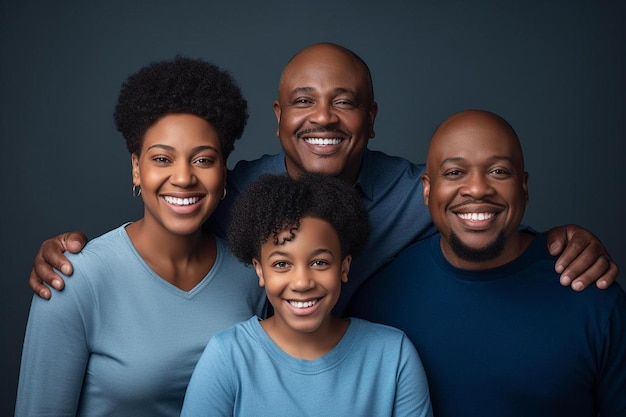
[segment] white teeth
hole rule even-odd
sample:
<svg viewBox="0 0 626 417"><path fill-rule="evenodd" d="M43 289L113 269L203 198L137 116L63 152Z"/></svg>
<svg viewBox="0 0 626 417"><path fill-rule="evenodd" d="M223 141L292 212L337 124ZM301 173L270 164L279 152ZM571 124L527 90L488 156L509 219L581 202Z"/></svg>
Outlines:
<svg viewBox="0 0 626 417"><path fill-rule="evenodd" d="M306 302L298 301L292 301L290 300L289 302L293 307L298 308L306 308L310 307L314 305L318 302L317 298L316 300L304 301Z"/></svg>
<svg viewBox="0 0 626 417"><path fill-rule="evenodd" d="M183 206L185 205L189 205L197 203L200 199L199 197L183 198L179 198L168 196L164 196L165 201L166 201L170 204Z"/></svg>
<svg viewBox="0 0 626 417"><path fill-rule="evenodd" d="M342 139L334 138L306 138L305 141L310 144L315 145L337 145L341 143Z"/></svg>
<svg viewBox="0 0 626 417"><path fill-rule="evenodd" d="M458 216L462 219L472 221L480 221L487 220L491 218L496 214L493 213L458 213Z"/></svg>

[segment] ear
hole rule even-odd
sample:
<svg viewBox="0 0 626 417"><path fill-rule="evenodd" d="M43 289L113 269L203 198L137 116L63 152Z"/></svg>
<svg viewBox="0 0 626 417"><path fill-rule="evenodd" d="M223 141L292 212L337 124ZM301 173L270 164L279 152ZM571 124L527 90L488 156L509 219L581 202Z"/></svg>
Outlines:
<svg viewBox="0 0 626 417"><path fill-rule="evenodd" d="M227 177L228 171L227 164L224 160L222 166L223 172L223 187L226 188L227 184Z"/></svg>
<svg viewBox="0 0 626 417"><path fill-rule="evenodd" d="M374 128L375 120L377 115L378 107L377 102L373 101L368 112L369 118L368 120L369 124L369 137L370 139L375 137L375 132Z"/></svg>
<svg viewBox="0 0 626 417"><path fill-rule="evenodd" d="M255 258L253 258L252 262L259 280L259 286L263 288L265 285L263 276L263 272L261 263Z"/></svg>
<svg viewBox="0 0 626 417"><path fill-rule="evenodd" d="M428 208L429 203L430 183L430 179L428 175L429 174L424 173L421 178L422 180L423 190L423 194L424 203Z"/></svg>
<svg viewBox="0 0 626 417"><path fill-rule="evenodd" d="M522 187L524 191L525 202L527 205L529 200L528 185L528 176L529 176L528 172L524 172L522 180Z"/></svg>
<svg viewBox="0 0 626 417"><path fill-rule="evenodd" d="M140 178L139 161L139 157L136 153L132 153L131 155L132 175L132 179L133 185L139 186L141 185Z"/></svg>
<svg viewBox="0 0 626 417"><path fill-rule="evenodd" d="M352 258L350 254L343 259L341 266L341 281L344 283L348 282L348 275L350 268Z"/></svg>
<svg viewBox="0 0 626 417"><path fill-rule="evenodd" d="M280 138L280 127L281 113L281 109L280 104L278 100L273 101L273 108L277 122L276 136Z"/></svg>

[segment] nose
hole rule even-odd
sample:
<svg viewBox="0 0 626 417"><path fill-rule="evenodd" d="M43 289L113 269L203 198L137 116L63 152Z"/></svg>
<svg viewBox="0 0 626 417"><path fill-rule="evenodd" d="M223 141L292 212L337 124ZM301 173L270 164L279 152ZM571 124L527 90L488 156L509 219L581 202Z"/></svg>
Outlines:
<svg viewBox="0 0 626 417"><path fill-rule="evenodd" d="M339 119L335 109L330 101L320 100L315 105L312 109L309 119L310 122L323 126L330 125L339 121Z"/></svg>
<svg viewBox="0 0 626 417"><path fill-rule="evenodd" d="M486 175L479 172L472 172L467 176L461 189L461 193L464 195L479 199L485 196L494 194L495 190Z"/></svg>
<svg viewBox="0 0 626 417"><path fill-rule="evenodd" d="M293 275L290 286L293 291L303 292L311 289L314 285L314 281L311 277L307 268L300 267L294 270Z"/></svg>
<svg viewBox="0 0 626 417"><path fill-rule="evenodd" d="M180 187L187 187L194 184L197 180L193 168L190 164L186 163L178 163L173 165L170 180L171 183Z"/></svg>

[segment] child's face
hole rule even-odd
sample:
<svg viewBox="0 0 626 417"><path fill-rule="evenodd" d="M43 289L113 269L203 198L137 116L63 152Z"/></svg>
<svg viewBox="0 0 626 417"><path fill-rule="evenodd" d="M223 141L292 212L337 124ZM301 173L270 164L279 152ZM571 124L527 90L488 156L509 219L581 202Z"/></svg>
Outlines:
<svg viewBox="0 0 626 417"><path fill-rule="evenodd" d="M259 278L259 285L265 288L268 298L274 309L275 324L287 335L293 332L304 333L316 332L329 323L330 314L339 297L342 282L346 282L351 259L350 255L342 260L339 239L334 228L327 222L318 218L305 217L300 220L300 226L292 240L276 246L271 239L261 246L261 259L254 259L253 263ZM290 232L284 231L279 236L279 242Z"/></svg>

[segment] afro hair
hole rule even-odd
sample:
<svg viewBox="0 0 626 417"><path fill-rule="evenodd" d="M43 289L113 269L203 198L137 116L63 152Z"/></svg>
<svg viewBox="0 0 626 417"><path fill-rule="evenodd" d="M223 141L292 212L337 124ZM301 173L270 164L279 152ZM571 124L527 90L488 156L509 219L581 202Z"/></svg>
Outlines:
<svg viewBox="0 0 626 417"><path fill-rule="evenodd" d="M341 246L342 256L358 255L366 243L370 230L367 213L356 190L340 179L319 174L308 173L294 179L286 175L263 175L249 186L234 203L231 212L228 239L231 250L240 261L246 264L251 264L253 259L259 259L262 244L271 240L276 245L284 244L288 237L279 243L278 234L287 229L291 231L291 239L299 226L302 217L312 217L324 220L331 224L337 233Z"/></svg>
<svg viewBox="0 0 626 417"><path fill-rule="evenodd" d="M198 59L192 59L178 56L173 59L151 63L129 77L122 86L114 114L116 126L126 140L128 151L139 155L146 131L162 117L168 114L193 114L207 121L218 132L224 160L226 160L234 148L234 141L241 137L248 118L247 103L235 81L227 72L208 62Z"/></svg>

